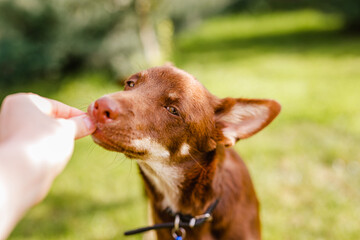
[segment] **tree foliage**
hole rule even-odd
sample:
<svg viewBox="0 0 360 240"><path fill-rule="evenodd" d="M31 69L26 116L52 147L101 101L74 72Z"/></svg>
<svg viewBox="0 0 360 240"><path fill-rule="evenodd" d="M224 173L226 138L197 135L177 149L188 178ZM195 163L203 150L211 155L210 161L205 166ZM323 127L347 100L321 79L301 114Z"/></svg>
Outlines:
<svg viewBox="0 0 360 240"><path fill-rule="evenodd" d="M184 26L224 8L231 0L200 0L196 1L186 0L179 1L167 0L76 0L0 0L0 85L19 84L36 79L45 79L80 70L99 69L114 73L119 76L125 76L134 70L138 66L143 66L163 61L166 54L162 53L162 45L170 46L164 41L170 41L173 30L172 22L176 22L176 26Z"/></svg>

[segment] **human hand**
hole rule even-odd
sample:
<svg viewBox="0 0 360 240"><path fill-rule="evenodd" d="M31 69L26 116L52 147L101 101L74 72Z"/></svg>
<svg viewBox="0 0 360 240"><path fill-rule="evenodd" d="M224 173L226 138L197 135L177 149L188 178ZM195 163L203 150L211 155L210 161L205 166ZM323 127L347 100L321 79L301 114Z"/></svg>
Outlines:
<svg viewBox="0 0 360 240"><path fill-rule="evenodd" d="M1 228L4 220L1 216L6 216L7 220L13 216L13 225L19 220L26 210L44 198L56 176L63 170L72 154L74 145L74 140L91 134L96 128L94 124L84 112L54 100L44 98L34 94L28 94L20 93L6 97L2 105L0 115L0 212L4 210L8 211L8 214L2 213L0 217L0 239L2 239L1 234ZM1 207L5 205L5 210Z"/></svg>

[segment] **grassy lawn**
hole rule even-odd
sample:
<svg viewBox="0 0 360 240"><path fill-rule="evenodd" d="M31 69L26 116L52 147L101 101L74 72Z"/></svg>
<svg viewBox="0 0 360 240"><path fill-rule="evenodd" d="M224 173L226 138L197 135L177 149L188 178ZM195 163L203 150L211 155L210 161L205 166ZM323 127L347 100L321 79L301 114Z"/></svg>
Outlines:
<svg viewBox="0 0 360 240"><path fill-rule="evenodd" d="M262 208L261 213L264 239L359 239L360 193L360 118L360 36L345 35L340 32L342 21L335 16L305 10L293 12L258 15L232 15L209 20L200 26L182 33L176 40L175 64L196 76L212 93L219 96L273 98L278 100L283 106L282 112L276 121L263 131L250 139L238 143L236 147L244 158L252 174ZM123 231L147 224L146 201L136 165L120 154L108 152L95 145L89 137L77 142L73 158L66 170L56 181L49 195L44 202L31 210L11 235L10 239L140 239L141 235L127 238L122 236ZM120 88L110 83L102 74L89 74L84 76L65 79L60 85L24 86L16 91L33 91L62 101L85 110L89 103L105 93L112 92ZM12 90L0 92L1 97Z"/></svg>

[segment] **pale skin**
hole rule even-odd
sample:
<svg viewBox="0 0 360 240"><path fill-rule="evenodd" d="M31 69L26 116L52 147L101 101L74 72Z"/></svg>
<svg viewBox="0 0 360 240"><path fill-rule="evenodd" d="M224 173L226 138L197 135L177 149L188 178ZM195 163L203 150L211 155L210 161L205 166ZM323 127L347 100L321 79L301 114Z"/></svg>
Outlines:
<svg viewBox="0 0 360 240"><path fill-rule="evenodd" d="M44 199L48 192L54 180L64 169L72 155L75 140L86 136L94 132L96 128L94 124L86 114L78 109L66 105L57 101L41 97L37 95L28 93L12 94L5 98L2 104L0 114L0 235L0 239L6 239L16 224L30 208Z"/></svg>

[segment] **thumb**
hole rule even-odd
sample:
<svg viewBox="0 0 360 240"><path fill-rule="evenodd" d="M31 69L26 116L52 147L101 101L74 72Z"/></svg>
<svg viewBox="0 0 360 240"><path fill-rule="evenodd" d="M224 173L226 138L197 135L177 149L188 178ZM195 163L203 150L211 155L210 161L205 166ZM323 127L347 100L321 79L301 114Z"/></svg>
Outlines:
<svg viewBox="0 0 360 240"><path fill-rule="evenodd" d="M66 120L71 121L75 124L76 130L75 135L75 139L77 139L82 138L91 134L96 130L96 126L95 124L88 115L84 114L82 115L68 119Z"/></svg>

